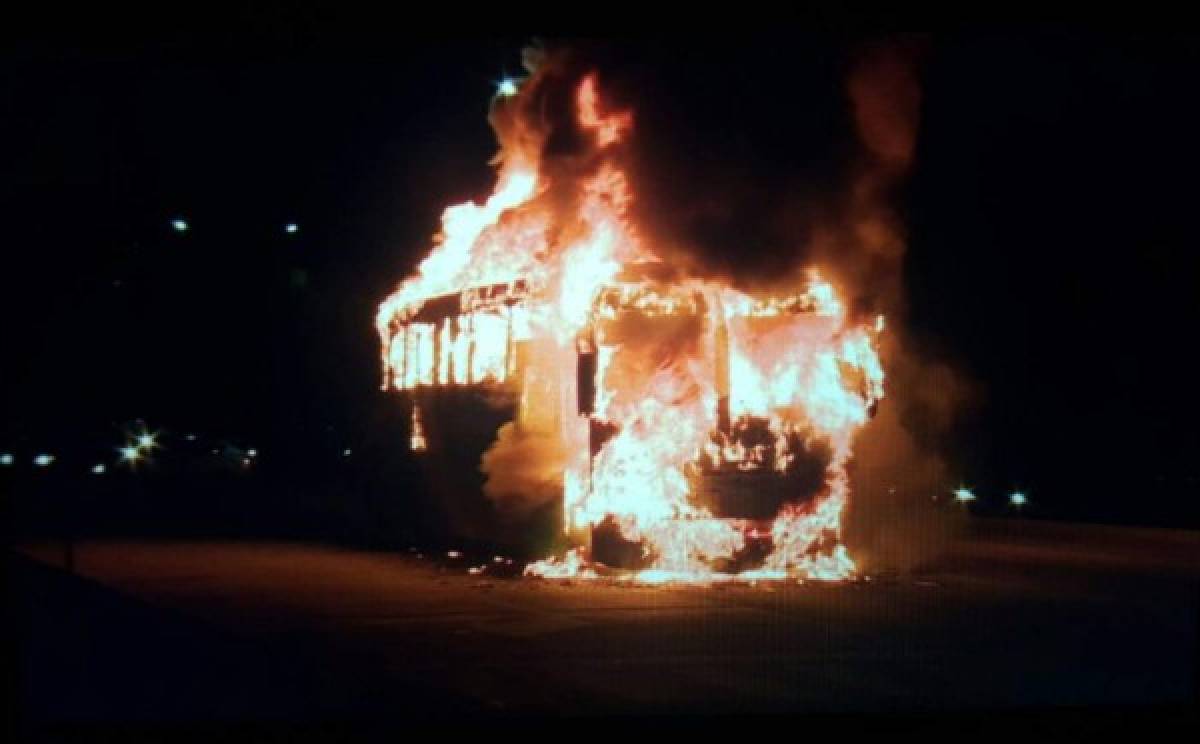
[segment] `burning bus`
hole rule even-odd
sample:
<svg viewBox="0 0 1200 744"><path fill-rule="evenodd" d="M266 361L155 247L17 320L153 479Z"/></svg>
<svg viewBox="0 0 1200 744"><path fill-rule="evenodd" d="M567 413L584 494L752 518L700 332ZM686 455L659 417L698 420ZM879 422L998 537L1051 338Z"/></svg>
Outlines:
<svg viewBox="0 0 1200 744"><path fill-rule="evenodd" d="M384 388L400 391L411 408L409 446L424 457L460 447L472 426L494 433L482 460L488 495L499 500L528 489L552 492L564 532L576 546L566 554L529 565L528 572L544 576L589 576L602 567L625 569L642 581L849 576L855 566L840 541L840 521L848 496L852 437L871 416L883 393L883 373L874 342L883 322L854 322L831 284L810 269L784 293L751 294L724 282L682 274L646 245L629 215L632 193L621 166L620 144L632 126L632 113L603 109L593 75L577 81L575 127L588 138L587 157L576 158L569 178L559 166L553 178L542 171L547 124L534 116L542 89L558 82L536 69L515 93L493 101L492 122L501 143L497 189L487 201L450 207L431 253L380 307L377 322L383 349ZM480 413L451 425L448 408L461 407L465 394Z"/></svg>

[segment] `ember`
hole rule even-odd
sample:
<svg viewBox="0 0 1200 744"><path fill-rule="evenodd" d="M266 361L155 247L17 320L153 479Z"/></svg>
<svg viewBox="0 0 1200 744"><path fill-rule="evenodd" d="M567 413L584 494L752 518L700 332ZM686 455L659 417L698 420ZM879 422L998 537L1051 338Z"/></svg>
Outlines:
<svg viewBox="0 0 1200 744"><path fill-rule="evenodd" d="M525 574L547 577L597 577L605 565L627 569L636 583L850 577L856 568L840 539L841 520L849 495L847 470L854 438L883 396L883 372L875 346L884 316L851 320L834 286L813 269L789 294L756 297L719 282L679 274L646 245L628 214L633 197L621 163L634 126L634 114L605 106L594 74L577 82L575 127L588 139L589 156L576 179L549 176L541 169L548 126L533 114L542 76L533 69L528 81L492 101L492 122L500 141L497 186L484 204L466 203L446 209L432 252L380 307L376 324L382 340L384 388L405 392L412 406L410 447L417 452L440 445L423 423L419 397L447 387L478 386L509 395L515 402L515 421L501 429L496 446L553 439L556 447L530 448L560 489L565 531L578 545L564 556L532 563Z"/></svg>

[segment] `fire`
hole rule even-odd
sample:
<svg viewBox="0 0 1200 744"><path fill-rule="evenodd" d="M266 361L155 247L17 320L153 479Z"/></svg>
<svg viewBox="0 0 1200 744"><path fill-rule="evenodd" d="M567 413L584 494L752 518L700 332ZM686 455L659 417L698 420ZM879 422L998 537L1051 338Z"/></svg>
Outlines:
<svg viewBox="0 0 1200 744"><path fill-rule="evenodd" d="M835 287L814 270L789 294L759 297L716 281L679 276L645 244L628 213L634 197L620 159L634 116L602 105L596 75L583 77L576 90L576 127L590 139L590 155L576 177L550 176L540 163L546 134L528 111L539 82L537 73L509 95L493 98L493 121L501 140L497 186L483 205L470 202L446 209L432 251L378 308L385 387L413 395L411 449L437 448L436 437L427 439L416 397L450 386L480 386L513 394L517 419L498 441L540 436L561 442L552 465L561 485L565 531L579 543L562 557L532 563L528 576L592 578L602 575L607 551L630 565L626 578L645 583L781 579L839 579L851 576L856 566L840 541L841 518L848 500L853 440L883 396L884 374L875 345L884 317L853 322Z"/></svg>
<svg viewBox="0 0 1200 744"><path fill-rule="evenodd" d="M413 451L420 452L425 450L427 445L421 420L419 405L414 404L412 408L410 427L410 447Z"/></svg>
<svg viewBox="0 0 1200 744"><path fill-rule="evenodd" d="M595 133L597 145L602 148L619 142L624 133L632 127L632 115L628 112L619 112L603 116L599 114L599 104L594 75L588 75L580 84L577 97L579 121L582 127Z"/></svg>

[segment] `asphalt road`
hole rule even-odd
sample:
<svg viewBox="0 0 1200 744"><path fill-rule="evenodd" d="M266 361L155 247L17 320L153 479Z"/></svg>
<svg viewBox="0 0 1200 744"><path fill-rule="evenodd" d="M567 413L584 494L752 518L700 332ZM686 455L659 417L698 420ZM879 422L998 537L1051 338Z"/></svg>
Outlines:
<svg viewBox="0 0 1200 744"><path fill-rule="evenodd" d="M478 576L466 570L492 557L391 555L294 544L95 542L75 546L75 577L64 572L61 545L26 545L10 557L10 602L18 619L18 713L28 722L399 721L584 714L618 715L993 711L1153 705L1195 706L1198 690L1200 534L1053 527L998 529L964 542L923 574L844 584L640 588L580 582L559 583L502 576L515 568L499 562Z"/></svg>

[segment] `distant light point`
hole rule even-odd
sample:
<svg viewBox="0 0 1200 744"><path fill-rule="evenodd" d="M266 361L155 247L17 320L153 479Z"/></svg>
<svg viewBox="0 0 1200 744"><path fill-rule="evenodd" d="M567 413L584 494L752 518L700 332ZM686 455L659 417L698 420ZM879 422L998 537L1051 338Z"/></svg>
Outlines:
<svg viewBox="0 0 1200 744"><path fill-rule="evenodd" d="M0 454L0 466L9 467L13 465L15 459L13 454L9 453Z"/></svg>
<svg viewBox="0 0 1200 744"><path fill-rule="evenodd" d="M33 461L34 465L41 467L46 467L52 464L56 459L54 455L48 454L38 454Z"/></svg>
<svg viewBox="0 0 1200 744"><path fill-rule="evenodd" d="M103 463L99 463L94 465L91 469L91 473L98 475L103 475L106 471L106 467Z"/></svg>
<svg viewBox="0 0 1200 744"><path fill-rule="evenodd" d="M1027 504L1027 497L1023 492L1017 491L1009 495L1009 503L1015 507L1020 507Z"/></svg>
<svg viewBox="0 0 1200 744"><path fill-rule="evenodd" d="M956 501L963 503L967 503L976 500L976 497L971 490L965 487L961 487L954 490L953 493Z"/></svg>
<svg viewBox="0 0 1200 744"><path fill-rule="evenodd" d="M511 78L505 78L497 84L497 94L502 97L510 97L516 95L518 91L518 86L516 81Z"/></svg>
<svg viewBox="0 0 1200 744"><path fill-rule="evenodd" d="M177 232L186 232L189 228L189 223L184 219L180 218L176 218L171 221L172 228Z"/></svg>
<svg viewBox="0 0 1200 744"><path fill-rule="evenodd" d="M352 450L348 448L343 450L342 454L344 457L348 457L352 454Z"/></svg>
<svg viewBox="0 0 1200 744"><path fill-rule="evenodd" d="M287 223L284 228L286 233L293 234L298 232L298 225L295 223Z"/></svg>

